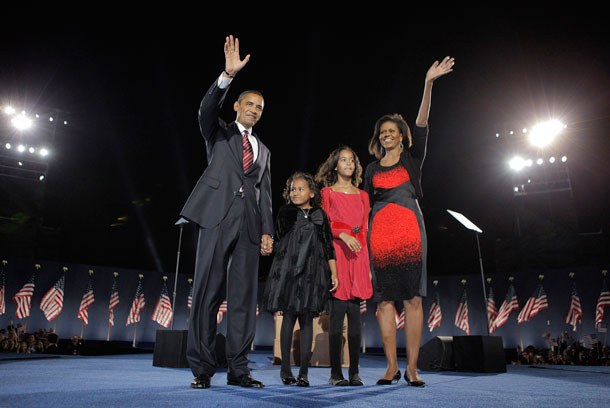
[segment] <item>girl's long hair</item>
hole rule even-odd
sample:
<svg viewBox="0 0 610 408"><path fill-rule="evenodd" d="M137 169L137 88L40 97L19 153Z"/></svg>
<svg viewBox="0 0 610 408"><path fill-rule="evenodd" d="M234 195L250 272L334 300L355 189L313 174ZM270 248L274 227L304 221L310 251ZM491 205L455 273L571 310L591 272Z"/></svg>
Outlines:
<svg viewBox="0 0 610 408"><path fill-rule="evenodd" d="M324 163L319 168L316 174L315 179L316 181L325 187L329 187L335 184L338 178L336 168L342 151L345 150L349 151L353 154L355 166L354 172L351 179L352 184L356 187L358 187L362 181L362 167L358 157L354 151L349 146L339 146L338 148L332 151Z"/></svg>

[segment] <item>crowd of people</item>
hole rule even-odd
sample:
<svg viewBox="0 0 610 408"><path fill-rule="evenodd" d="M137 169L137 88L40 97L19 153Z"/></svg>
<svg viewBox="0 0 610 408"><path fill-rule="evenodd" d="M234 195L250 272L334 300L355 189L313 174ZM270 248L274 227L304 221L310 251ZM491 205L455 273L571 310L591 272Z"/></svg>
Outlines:
<svg viewBox="0 0 610 408"><path fill-rule="evenodd" d="M518 347L516 358L512 360L512 364L523 365L578 365L601 366L610 366L610 347L599 341L587 342L575 339L567 332L565 332L552 341L553 345L549 348L545 348L537 349L533 346L529 346L522 350Z"/></svg>
<svg viewBox="0 0 610 408"><path fill-rule="evenodd" d="M19 323L16 327L11 321L6 329L0 329L0 353L6 353L29 354L66 354L79 355L84 341L80 336L74 335L68 342L61 342L57 334L45 329L39 329L33 332L27 332L24 326Z"/></svg>

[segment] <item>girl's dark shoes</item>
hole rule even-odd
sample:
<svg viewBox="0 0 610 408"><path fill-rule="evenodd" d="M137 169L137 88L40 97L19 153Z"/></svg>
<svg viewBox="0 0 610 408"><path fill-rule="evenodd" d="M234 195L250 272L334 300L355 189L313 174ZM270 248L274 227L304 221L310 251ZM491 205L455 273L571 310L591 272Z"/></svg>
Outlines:
<svg viewBox="0 0 610 408"><path fill-rule="evenodd" d="M282 378L282 383L285 385L291 385L296 383L297 381L296 377L290 376L288 377Z"/></svg>
<svg viewBox="0 0 610 408"><path fill-rule="evenodd" d="M349 380L347 380L343 378L335 378L331 377L329 380L329 384L333 385L334 386L346 386L350 385L348 381Z"/></svg>
<svg viewBox="0 0 610 408"><path fill-rule="evenodd" d="M364 383L361 378L357 375L350 377L349 384L351 386L363 386L364 384Z"/></svg>
<svg viewBox="0 0 610 408"><path fill-rule="evenodd" d="M308 380L307 377L303 376L304 375L299 375L296 380L296 385L299 386L303 387L307 387L310 385Z"/></svg>
<svg viewBox="0 0 610 408"><path fill-rule="evenodd" d="M400 370L398 370L394 377L390 380L384 379L383 378L378 380L376 384L379 385L388 385L397 384L400 379L401 375L401 374Z"/></svg>

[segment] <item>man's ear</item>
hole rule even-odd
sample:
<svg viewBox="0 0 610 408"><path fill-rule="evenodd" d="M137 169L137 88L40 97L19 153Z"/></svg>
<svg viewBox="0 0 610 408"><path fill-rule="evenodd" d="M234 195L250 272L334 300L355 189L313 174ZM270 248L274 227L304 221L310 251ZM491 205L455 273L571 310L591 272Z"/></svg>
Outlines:
<svg viewBox="0 0 610 408"><path fill-rule="evenodd" d="M240 102L236 101L235 100L234 104L233 108L235 109L233 110L237 112L239 107L239 103Z"/></svg>

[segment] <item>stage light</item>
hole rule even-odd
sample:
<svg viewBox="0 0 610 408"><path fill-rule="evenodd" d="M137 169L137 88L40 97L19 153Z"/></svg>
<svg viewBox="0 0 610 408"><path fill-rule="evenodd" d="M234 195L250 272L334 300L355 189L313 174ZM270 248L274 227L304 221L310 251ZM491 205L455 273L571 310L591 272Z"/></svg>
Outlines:
<svg viewBox="0 0 610 408"><path fill-rule="evenodd" d="M35 115L36 118L40 118L40 115L38 114Z"/></svg>
<svg viewBox="0 0 610 408"><path fill-rule="evenodd" d="M549 163L553 164L555 161L555 157L550 157L549 159Z"/></svg>
<svg viewBox="0 0 610 408"><path fill-rule="evenodd" d="M565 126L557 120L553 120L544 122L537 124L529 134L529 140L532 145L539 147L544 147L550 144L556 137Z"/></svg>
<svg viewBox="0 0 610 408"><path fill-rule="evenodd" d="M10 150L12 147L13 146L9 143L6 143L5 146L6 149Z"/></svg>
<svg viewBox="0 0 610 408"><path fill-rule="evenodd" d="M54 121L53 117L49 117L49 121L52 122Z"/></svg>
<svg viewBox="0 0 610 408"><path fill-rule="evenodd" d="M23 164L20 160L18 163L19 166L23 166Z"/></svg>
<svg viewBox="0 0 610 408"><path fill-rule="evenodd" d="M567 157L565 156L564 155L561 159L561 161L565 163L566 161L567 163Z"/></svg>
<svg viewBox="0 0 610 408"><path fill-rule="evenodd" d="M11 119L11 123L19 130L25 130L31 127L32 126L32 122L29 118L24 115L20 115Z"/></svg>
<svg viewBox="0 0 610 408"><path fill-rule="evenodd" d="M69 123L66 121L64 121L63 124L66 125Z"/></svg>
<svg viewBox="0 0 610 408"><path fill-rule="evenodd" d="M511 135L515 134L513 133L515 132L511 130L509 133Z"/></svg>
<svg viewBox="0 0 610 408"><path fill-rule="evenodd" d="M524 134L527 133L528 129L527 131L527 128L523 128L522 130L522 134L523 132Z"/></svg>
<svg viewBox="0 0 610 408"><path fill-rule="evenodd" d="M18 151L20 152L24 152L25 150L25 146L23 145L19 145L17 148Z"/></svg>
<svg viewBox="0 0 610 408"><path fill-rule="evenodd" d="M48 155L49 153L47 149L45 148L41 148L39 152L42 157L43 155L43 157Z"/></svg>
<svg viewBox="0 0 610 408"><path fill-rule="evenodd" d="M40 181L44 181L45 177L44 175L41 175L39 178Z"/></svg>
<svg viewBox="0 0 610 408"><path fill-rule="evenodd" d="M524 164L526 165L524 166L531 167L533 163L531 159L527 159L528 160L525 160Z"/></svg>
<svg viewBox="0 0 610 408"><path fill-rule="evenodd" d="M538 158L536 162L537 165L542 165L544 161L542 158Z"/></svg>
<svg viewBox="0 0 610 408"><path fill-rule="evenodd" d="M3 109L5 114L10 115L14 114L15 112L14 108L11 107L11 106L7 106Z"/></svg>
<svg viewBox="0 0 610 408"><path fill-rule="evenodd" d="M28 151L32 154L35 153L35 148L33 147L29 147Z"/></svg>
<svg viewBox="0 0 610 408"><path fill-rule="evenodd" d="M514 189L514 192L518 192L519 190L519 188L518 187L514 187L513 191Z"/></svg>
<svg viewBox="0 0 610 408"><path fill-rule="evenodd" d="M495 137L498 138L500 137L500 134L498 133L496 133Z"/></svg>
<svg viewBox="0 0 610 408"><path fill-rule="evenodd" d="M517 156L510 160L509 164L512 169L516 171L520 171L526 164L526 161L521 158L522 157Z"/></svg>

